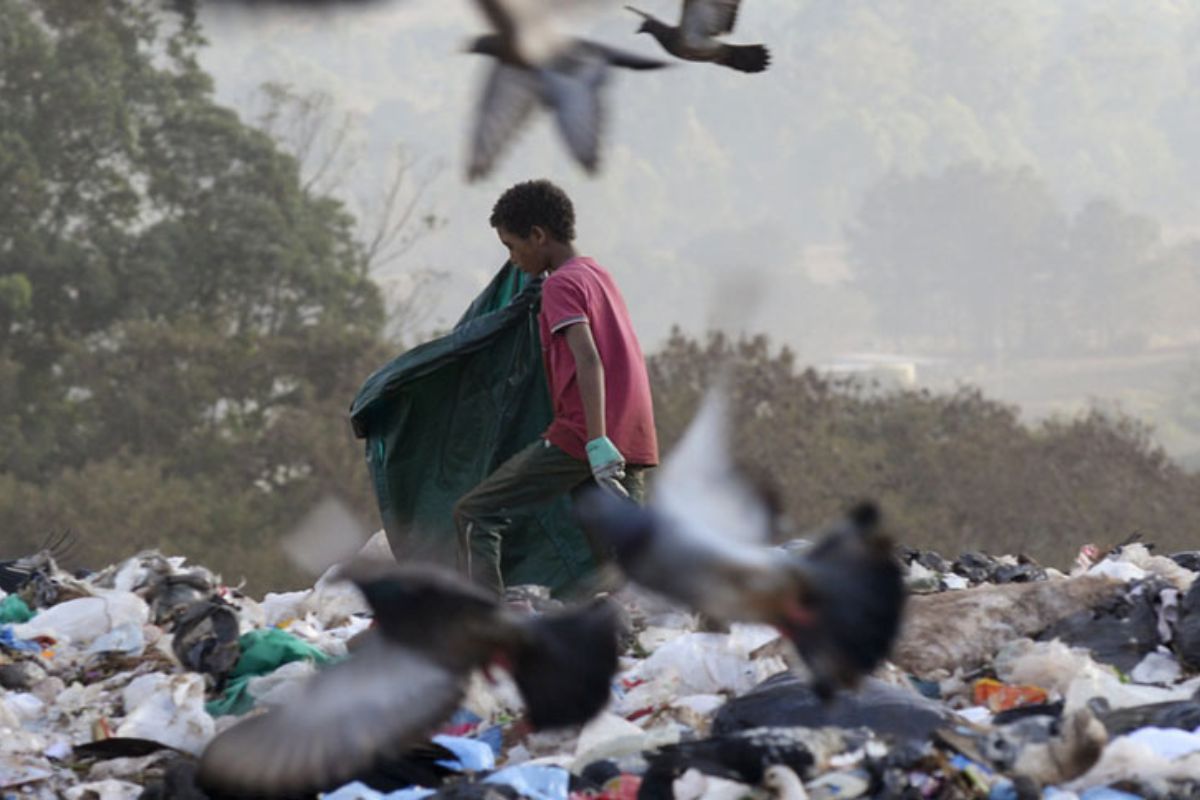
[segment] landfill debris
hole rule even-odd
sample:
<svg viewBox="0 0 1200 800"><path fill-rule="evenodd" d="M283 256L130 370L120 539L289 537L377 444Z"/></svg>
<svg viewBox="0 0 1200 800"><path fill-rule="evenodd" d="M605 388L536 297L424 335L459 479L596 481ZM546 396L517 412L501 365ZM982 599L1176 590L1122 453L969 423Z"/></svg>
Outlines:
<svg viewBox="0 0 1200 800"><path fill-rule="evenodd" d="M464 698L468 682L476 674L503 666L516 682L529 725L544 729L582 725L600 711L609 699L611 681L618 665L618 616L610 603L600 600L549 615L516 615L489 592L456 574L428 564L406 566L378 561L353 561L338 571L361 590L371 606L376 624L366 642L304 683L302 701L275 706L223 731L207 745L201 759L200 780L217 789L238 794L293 794L317 791L350 779L389 752L421 743L431 728L447 721Z"/></svg>
<svg viewBox="0 0 1200 800"><path fill-rule="evenodd" d="M989 678L981 678L973 685L973 700L978 705L985 706L993 713L1010 710L1024 706L1046 704L1048 697L1046 691L1040 687L1029 685L1011 685Z"/></svg>
<svg viewBox="0 0 1200 800"><path fill-rule="evenodd" d="M628 587L610 594L629 626L605 711L581 728L531 732L519 687L503 670L472 678L456 711L425 744L374 763L325 795L334 799L452 797L555 800L633 800L639 797L772 797L790 800L855 797L1115 799L1200 797L1200 589L1188 559L1156 557L1140 542L1110 549L1070 578L1025 559L974 553L955 559L912 549L900 551L908 585L925 593L910 598L902 646L862 684L823 703L772 627L738 624L710 631L695 614ZM47 558L19 579L29 619L0 622L0 793L22 798L205 798L197 781L196 758L215 736L265 708L301 703L312 676L352 657L373 623L369 607L353 587L326 573L309 590L248 598L202 567L144 552L82 579L68 575ZM531 618L549 617L562 605L541 587L513 587L508 599L528 605ZM981 624L958 624L960 612Z"/></svg>
<svg viewBox="0 0 1200 800"><path fill-rule="evenodd" d="M892 660L903 668L921 677L936 677L961 669L977 668L988 662L1000 648L1009 642L1034 636L1073 614L1086 611L1121 592L1125 586L1117 578L1089 575L1013 584L981 584L964 589L912 596Z"/></svg>
<svg viewBox="0 0 1200 800"><path fill-rule="evenodd" d="M0 624L21 623L26 622L32 618L33 612L19 595L12 594L4 597L0 602Z"/></svg>

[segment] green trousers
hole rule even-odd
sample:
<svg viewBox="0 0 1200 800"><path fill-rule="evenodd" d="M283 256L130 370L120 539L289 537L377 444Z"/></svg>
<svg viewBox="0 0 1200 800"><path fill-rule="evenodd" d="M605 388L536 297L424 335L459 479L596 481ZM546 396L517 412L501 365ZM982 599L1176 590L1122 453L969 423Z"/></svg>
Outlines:
<svg viewBox="0 0 1200 800"><path fill-rule="evenodd" d="M511 524L511 518L521 510L547 502L567 492L573 493L593 483L589 463L573 457L546 440L539 440L512 456L454 505L454 519L458 536L457 548L459 569L477 583L502 595L501 550L504 532ZM621 482L631 498L640 503L644 500L646 467L627 465L625 478ZM606 558L603 548L589 539L589 545L598 564Z"/></svg>

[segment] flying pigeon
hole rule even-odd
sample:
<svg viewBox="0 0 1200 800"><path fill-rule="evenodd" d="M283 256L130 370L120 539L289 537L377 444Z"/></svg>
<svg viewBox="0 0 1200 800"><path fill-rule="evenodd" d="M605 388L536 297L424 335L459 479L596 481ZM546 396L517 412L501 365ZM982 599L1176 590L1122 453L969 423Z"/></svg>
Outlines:
<svg viewBox="0 0 1200 800"><path fill-rule="evenodd" d="M684 0L679 26L669 25L650 14L630 6L625 7L642 17L643 21L637 33L650 33L666 51L683 60L715 63L746 73L764 72L770 61L769 51L762 45L732 45L719 41L713 37L733 31L741 0Z"/></svg>
<svg viewBox="0 0 1200 800"><path fill-rule="evenodd" d="M600 711L609 698L611 679L617 668L618 616L605 600L550 616L516 616L486 592L432 565L400 566L394 563L357 561L342 570L342 577L355 582L374 611L375 627L349 658L316 674L299 700L242 721L213 739L200 759L200 782L208 790L246 794L297 794L346 780L387 752L400 752L420 743L460 705L470 672L500 665L511 673L524 699L529 722L536 729L582 724Z"/></svg>
<svg viewBox="0 0 1200 800"><path fill-rule="evenodd" d="M873 504L863 503L800 555L766 545L775 520L768 499L733 466L729 452L725 392L713 391L661 472L651 504L646 509L601 489L582 494L575 506L578 521L594 536L607 543L628 579L717 620L765 623L777 627L800 653L812 673L815 691L826 698L839 686L850 687L885 658L898 632L905 597L900 566L892 556L891 543L882 533L879 511Z"/></svg>
<svg viewBox="0 0 1200 800"><path fill-rule="evenodd" d="M486 80L476 112L468 170L469 180L481 179L490 172L503 149L540 104L554 113L561 135L576 160L591 174L597 170L605 116L602 92L612 66L646 71L667 66L662 60L650 59L594 42L564 36L553 27L553 14L527 0L476 0L495 32L474 39L467 51L489 56L495 60Z"/></svg>

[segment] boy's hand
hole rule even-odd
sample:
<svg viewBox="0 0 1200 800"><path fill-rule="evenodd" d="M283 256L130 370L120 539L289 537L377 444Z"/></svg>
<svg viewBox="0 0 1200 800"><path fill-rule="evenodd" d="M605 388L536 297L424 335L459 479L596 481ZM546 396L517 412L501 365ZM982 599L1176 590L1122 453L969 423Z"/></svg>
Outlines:
<svg viewBox="0 0 1200 800"><path fill-rule="evenodd" d="M606 435L592 440L586 444L586 450L590 467L594 478L598 481L609 479L619 479L624 477L625 458Z"/></svg>

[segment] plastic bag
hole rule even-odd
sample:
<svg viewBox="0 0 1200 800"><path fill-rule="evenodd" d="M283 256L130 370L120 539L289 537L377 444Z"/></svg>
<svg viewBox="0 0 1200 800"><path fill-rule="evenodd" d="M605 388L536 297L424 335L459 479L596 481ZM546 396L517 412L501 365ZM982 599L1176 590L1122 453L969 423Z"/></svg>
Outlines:
<svg viewBox="0 0 1200 800"><path fill-rule="evenodd" d="M536 800L567 800L569 785L569 772L559 767L530 764L522 764L497 771L485 778L483 782L507 785L517 790L522 796Z"/></svg>
<svg viewBox="0 0 1200 800"><path fill-rule="evenodd" d="M115 732L117 736L149 739L198 755L214 734L213 720L204 709L205 684L202 676L192 673L177 674L169 676L157 672L134 679L123 691L122 698L128 713Z"/></svg>
<svg viewBox="0 0 1200 800"><path fill-rule="evenodd" d="M41 611L28 622L14 626L14 633L19 638L32 639L45 635L61 642L65 640L78 647L84 648L91 644L94 640L118 627L130 624L140 627L148 622L149 610L147 604L138 596L129 592L109 591L101 595L70 600Z"/></svg>

